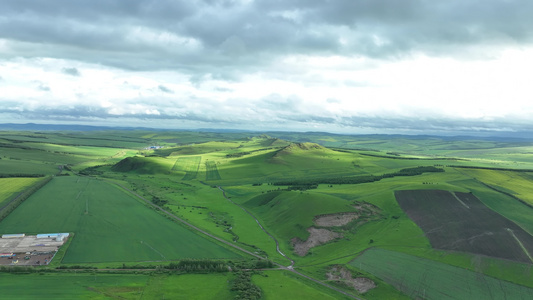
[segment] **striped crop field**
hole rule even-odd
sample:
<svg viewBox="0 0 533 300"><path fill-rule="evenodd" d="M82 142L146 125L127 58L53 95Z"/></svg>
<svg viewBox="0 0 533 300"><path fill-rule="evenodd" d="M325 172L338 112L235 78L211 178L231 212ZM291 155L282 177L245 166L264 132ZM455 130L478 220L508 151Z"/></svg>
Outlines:
<svg viewBox="0 0 533 300"><path fill-rule="evenodd" d="M26 233L71 232L75 234L62 262L67 263L128 262L149 261L166 261L187 258L234 258L239 256L223 247L160 215L117 187L104 181L85 177L65 176L56 177L26 200L4 219L0 223L0 233Z"/></svg>
<svg viewBox="0 0 533 300"><path fill-rule="evenodd" d="M458 251L484 255L527 263L533 263L533 236L511 221L485 206L477 197L470 193L451 192L440 190L404 190L394 192L400 206L406 213L426 234L433 248L438 249Z"/></svg>
<svg viewBox="0 0 533 300"><path fill-rule="evenodd" d="M212 161L206 161L206 180L220 180L221 178L220 174L219 174L216 162Z"/></svg>
<svg viewBox="0 0 533 300"><path fill-rule="evenodd" d="M182 180L189 180L196 179L200 165L202 156L182 156L184 157L179 157L176 161L172 169L174 171L184 171L185 173L184 178L183 176Z"/></svg>
<svg viewBox="0 0 533 300"><path fill-rule="evenodd" d="M533 299L533 289L490 277L483 274L438 262L402 253L380 249L371 249L366 251L349 264L365 271L387 282L413 299Z"/></svg>

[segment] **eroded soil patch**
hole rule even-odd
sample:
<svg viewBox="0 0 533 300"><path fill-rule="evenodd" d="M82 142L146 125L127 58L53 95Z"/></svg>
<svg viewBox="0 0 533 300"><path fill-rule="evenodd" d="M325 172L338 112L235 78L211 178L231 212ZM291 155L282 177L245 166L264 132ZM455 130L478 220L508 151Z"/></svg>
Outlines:
<svg viewBox="0 0 533 300"><path fill-rule="evenodd" d="M368 221L369 217L375 216L379 214L379 209L373 205L368 203L358 203L353 207L359 211L355 212L344 212L340 213L319 215L314 218L315 225L322 227L341 227L346 225L355 220L359 220L363 222Z"/></svg>
<svg viewBox="0 0 533 300"><path fill-rule="evenodd" d="M326 275L328 280L336 281L343 284L356 290L360 293L364 293L371 289L375 288L376 284L371 280L365 277L358 277L354 278L349 270L341 266L334 266Z"/></svg>
<svg viewBox="0 0 533 300"><path fill-rule="evenodd" d="M315 217L314 222L317 226L326 227L336 227L343 226L349 223L354 220L359 218L359 213L357 212L349 212L347 213L342 213L334 214L322 215Z"/></svg>
<svg viewBox="0 0 533 300"><path fill-rule="evenodd" d="M303 242L300 238L294 237L296 238L291 239L292 246L294 247L294 251L297 255L301 256L305 256L311 248L328 242L338 238L342 238L344 236L340 233L338 233L325 229L320 229L311 227L307 229L310 234L307 240Z"/></svg>
<svg viewBox="0 0 533 300"><path fill-rule="evenodd" d="M345 212L330 214L316 215L313 221L316 226L320 228L311 227L307 229L310 234L309 238L305 242L298 238L291 239L291 244L294 248L294 251L297 255L302 256L306 255L310 249L333 240L344 237L343 233L349 232L353 233L356 228L370 221L380 218L380 209L372 204L366 203L357 203L353 206L359 211L353 212ZM335 228L334 231L325 228Z"/></svg>

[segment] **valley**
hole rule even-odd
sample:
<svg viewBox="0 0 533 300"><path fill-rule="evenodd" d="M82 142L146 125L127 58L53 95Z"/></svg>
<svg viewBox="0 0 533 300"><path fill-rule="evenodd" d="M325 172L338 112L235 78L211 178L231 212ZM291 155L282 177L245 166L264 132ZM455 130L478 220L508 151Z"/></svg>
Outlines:
<svg viewBox="0 0 533 300"><path fill-rule="evenodd" d="M428 136L355 136L320 133L250 132L210 132L138 130L66 131L0 131L0 234L33 234L63 232L71 234L48 264L36 266L0 265L3 286L18 287L0 295L0 299L27 298L38 295L43 299L56 297L142 299L164 298L185 299L495 299L530 299L533 295L532 255L533 251L533 142L517 139L460 137L444 138ZM69 288L37 288L68 281Z"/></svg>

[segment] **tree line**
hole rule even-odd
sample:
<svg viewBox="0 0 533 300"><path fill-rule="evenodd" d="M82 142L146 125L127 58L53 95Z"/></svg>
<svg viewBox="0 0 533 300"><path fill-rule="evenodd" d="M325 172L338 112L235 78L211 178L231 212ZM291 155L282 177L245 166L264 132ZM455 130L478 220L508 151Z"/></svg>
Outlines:
<svg viewBox="0 0 533 300"><path fill-rule="evenodd" d="M407 168L402 169L397 172L384 174L380 175L371 175L352 177L335 177L327 178L305 179L299 179L273 182L272 185L279 186L311 186L309 187L315 186L319 184L353 184L368 183L378 181L382 179L395 177L398 176L413 176L420 175L424 173L433 172L444 172L444 169L431 166L417 166L419 167Z"/></svg>

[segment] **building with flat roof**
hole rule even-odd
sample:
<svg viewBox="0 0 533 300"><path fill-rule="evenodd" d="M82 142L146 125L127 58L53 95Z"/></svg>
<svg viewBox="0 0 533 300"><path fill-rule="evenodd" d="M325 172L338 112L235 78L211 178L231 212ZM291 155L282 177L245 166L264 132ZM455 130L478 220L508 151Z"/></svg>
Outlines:
<svg viewBox="0 0 533 300"><path fill-rule="evenodd" d="M23 233L19 234L4 234L3 233L2 238L21 238L25 236L25 234Z"/></svg>

